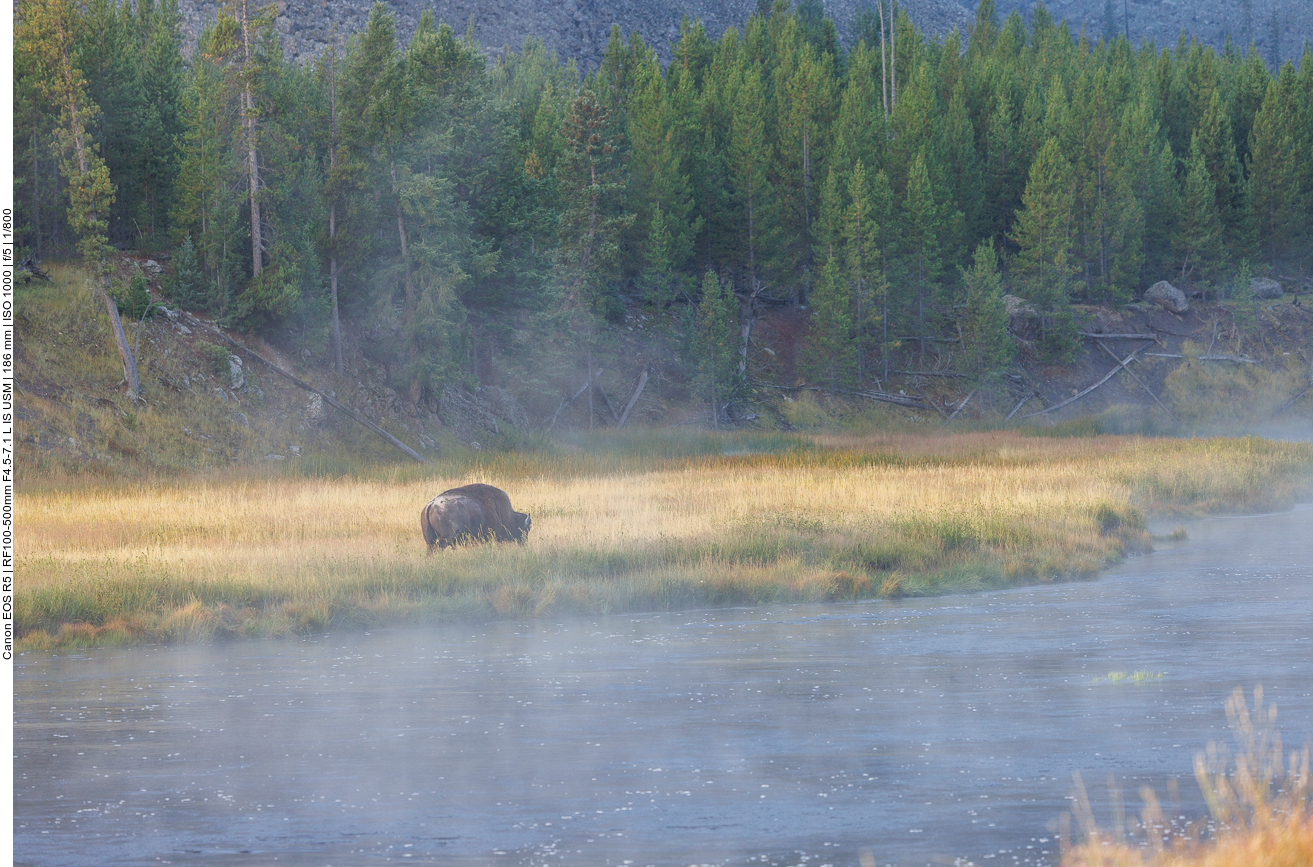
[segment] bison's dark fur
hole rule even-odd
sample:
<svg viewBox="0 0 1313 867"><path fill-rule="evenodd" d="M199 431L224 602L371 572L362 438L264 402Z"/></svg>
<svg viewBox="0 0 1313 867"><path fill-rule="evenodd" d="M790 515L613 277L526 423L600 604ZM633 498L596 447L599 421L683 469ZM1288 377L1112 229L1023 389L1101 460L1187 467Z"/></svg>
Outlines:
<svg viewBox="0 0 1313 867"><path fill-rule="evenodd" d="M523 544L531 526L530 515L512 510L509 498L504 491L488 484L471 484L448 490L435 497L422 509L420 521L422 532L431 555L435 547L444 548L469 539L482 540L494 538L500 541L517 541Z"/></svg>

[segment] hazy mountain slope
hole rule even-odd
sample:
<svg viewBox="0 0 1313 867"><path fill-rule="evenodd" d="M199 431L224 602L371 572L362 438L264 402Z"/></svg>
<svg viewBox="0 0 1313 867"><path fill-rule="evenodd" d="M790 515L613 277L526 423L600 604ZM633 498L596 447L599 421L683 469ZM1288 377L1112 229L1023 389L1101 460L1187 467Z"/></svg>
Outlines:
<svg viewBox="0 0 1313 867"><path fill-rule="evenodd" d="M1313 3L1308 0L1113 0L1112 5L1120 33L1128 30L1133 43L1138 44L1144 39L1151 39L1158 48L1174 47L1182 30L1205 44L1221 49L1229 36L1234 43L1245 46L1255 43L1264 58L1270 58L1276 41L1281 58L1298 62L1306 40L1313 39ZM1045 4L1055 19L1067 19L1074 34L1084 25L1088 34L1095 39L1103 33L1106 0L1051 0ZM1034 5L1034 0L995 0L1001 18L1017 9L1026 14Z"/></svg>
<svg viewBox="0 0 1313 867"><path fill-rule="evenodd" d="M711 37L718 38L729 26L742 26L756 6L756 0L560 0L554 3L535 0L393 0L388 5L397 17L400 36L407 40L424 9L432 8L437 18L462 31L472 21L476 40L487 49L520 48L526 37L536 36L563 58L576 58L586 66L596 65L605 48L613 22L625 33L636 30L667 59L670 47L677 40L682 16L700 19ZM293 57L317 55L333 38L334 28L340 38L363 29L372 0L276 0L280 13L276 22L286 52ZM954 0L906 0L900 4L923 32L937 36L957 26L966 29L974 14ZM179 0L191 45L203 24L214 19L222 3L215 0ZM853 18L870 3L865 0L840 0L825 3L826 14L833 18L843 36Z"/></svg>

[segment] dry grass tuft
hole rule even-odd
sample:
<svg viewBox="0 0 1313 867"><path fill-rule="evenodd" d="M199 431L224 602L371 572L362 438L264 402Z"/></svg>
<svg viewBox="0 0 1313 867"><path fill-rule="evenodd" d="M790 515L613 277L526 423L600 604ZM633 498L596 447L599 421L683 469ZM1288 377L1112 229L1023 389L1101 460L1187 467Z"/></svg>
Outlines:
<svg viewBox="0 0 1313 867"><path fill-rule="evenodd" d="M1199 824L1172 830L1153 791L1147 788L1140 792L1145 803L1138 829L1140 841L1128 841L1121 832L1108 837L1094 822L1088 799L1077 777L1076 815L1086 841L1064 852L1062 867L1307 867L1313 863L1313 812L1309 809L1313 790L1309 746L1285 756L1276 726L1276 706L1264 705L1262 687L1256 687L1252 708L1246 706L1244 694L1238 687L1225 705L1237 749L1235 755L1214 743L1195 757L1195 772L1216 830L1207 840Z"/></svg>

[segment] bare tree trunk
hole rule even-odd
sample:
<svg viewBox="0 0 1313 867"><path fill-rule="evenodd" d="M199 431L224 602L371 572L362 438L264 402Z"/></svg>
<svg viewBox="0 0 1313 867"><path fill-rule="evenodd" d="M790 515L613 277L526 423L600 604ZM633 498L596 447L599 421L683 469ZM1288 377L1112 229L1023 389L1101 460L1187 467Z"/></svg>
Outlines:
<svg viewBox="0 0 1313 867"><path fill-rule="evenodd" d="M405 268L405 278L406 310L408 315L413 311L415 304L415 293L412 264L408 252L407 237L403 217L395 160L391 164L391 178L394 192L397 196L396 213L396 218L401 254Z"/></svg>
<svg viewBox="0 0 1313 867"><path fill-rule="evenodd" d="M330 203L329 222L330 260L330 282L332 313L332 334L334 346L334 372L340 377L344 374L340 320L339 316L338 269L335 245L336 230L335 209L335 200ZM330 151L330 176L335 165L335 155L337 140L335 74L333 63L335 56L335 47L329 57L330 87L330 110L331 128Z"/></svg>
<svg viewBox="0 0 1313 867"><path fill-rule="evenodd" d="M897 38L896 29L896 24L894 16L894 9L895 5L894 0L890 0L889 12L891 40L890 46L891 56L891 100L890 98L891 107L896 107L897 95L896 60L896 42Z"/></svg>
<svg viewBox="0 0 1313 867"><path fill-rule="evenodd" d="M887 61L885 48L886 44L885 23L882 0L877 0L877 13L880 22L881 36L881 63L882 99L885 122L888 123L889 117L889 105L887 65Z"/></svg>
<svg viewBox="0 0 1313 867"><path fill-rule="evenodd" d="M244 75L245 80L242 98L243 110L245 117L249 190L252 259L252 278L257 277L262 269L262 230L259 199L259 179L258 156L256 145L256 132L255 111L251 87L251 55L249 33L249 20L246 0L243 0L241 8L245 63Z"/></svg>
<svg viewBox="0 0 1313 867"><path fill-rule="evenodd" d="M115 301L108 293L107 289L109 278L105 277L103 285L98 285L97 293L105 304L124 369L124 377L128 387L127 397L134 403L140 399L141 389L136 367L136 360L125 334Z"/></svg>

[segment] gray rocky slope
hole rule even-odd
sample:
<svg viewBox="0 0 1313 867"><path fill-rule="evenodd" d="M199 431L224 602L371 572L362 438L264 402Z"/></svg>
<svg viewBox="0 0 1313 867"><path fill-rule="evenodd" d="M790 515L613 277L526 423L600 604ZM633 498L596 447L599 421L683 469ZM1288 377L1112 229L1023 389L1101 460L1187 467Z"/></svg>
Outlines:
<svg viewBox="0 0 1313 867"><path fill-rule="evenodd" d="M445 21L462 33L472 20L475 39L490 53L520 48L528 36L540 38L563 59L576 58L584 68L595 66L604 52L613 23L626 35L635 30L666 59L678 38L680 22L684 15L701 20L713 40L731 26L741 27L756 7L756 0L389 0L388 5L397 18L399 35L404 44L424 11L431 8L438 20ZM276 0L279 13L276 23L284 49L291 58L314 57L332 41L362 30L367 20L372 0ZM925 33L944 34L956 26L966 30L974 13L953 0L905 0L900 4ZM179 0L190 49L204 23L213 21L223 4L214 0ZM830 0L825 9L845 37L851 20L873 0Z"/></svg>
<svg viewBox="0 0 1313 867"><path fill-rule="evenodd" d="M730 26L741 26L756 6L756 0L391 0L387 3L397 18L399 34L404 44L426 8L462 33L472 21L476 40L491 54L522 46L526 37L537 36L563 59L576 58L585 68L595 66L604 51L612 24L617 24L625 35L635 30L667 60L684 15L701 20L714 40ZM1137 45L1147 38L1160 48L1174 46L1181 31L1221 50L1228 37L1243 47L1254 43L1264 58L1299 59L1306 41L1313 38L1313 0L1112 0L1119 28ZM306 59L318 55L334 38L341 39L364 28L372 0L276 0L279 14L276 22L285 51L294 58ZM925 34L944 35L956 26L965 32L974 16L976 0L904 0L900 4ZM1050 0L1045 4L1056 19L1068 21L1074 34L1084 30L1095 39L1104 31L1107 0ZM179 0L190 47L204 23L213 20L222 4L219 0ZM830 0L824 6L845 38L855 16L875 0ZM1016 10L1028 16L1035 0L995 0L1001 18Z"/></svg>
<svg viewBox="0 0 1313 867"><path fill-rule="evenodd" d="M1181 31L1205 44L1222 50L1228 37L1241 48L1254 44L1264 58L1270 60L1275 56L1298 63L1306 41L1313 38L1313 0L1112 0L1112 11L1120 32L1128 32L1134 45L1150 39L1159 49L1175 47ZM1103 34L1107 0L1047 0L1046 6L1055 19L1066 20L1075 34L1083 28L1094 39ZM1001 17L1015 10L1027 15L1035 0L994 0Z"/></svg>

